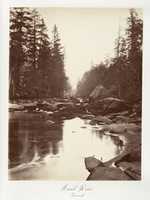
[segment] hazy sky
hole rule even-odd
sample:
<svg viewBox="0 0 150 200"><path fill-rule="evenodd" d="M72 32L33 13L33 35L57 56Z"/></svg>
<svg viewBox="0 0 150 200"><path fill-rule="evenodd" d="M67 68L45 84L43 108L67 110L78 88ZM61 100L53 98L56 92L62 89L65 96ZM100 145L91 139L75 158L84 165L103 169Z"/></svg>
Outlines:
<svg viewBox="0 0 150 200"><path fill-rule="evenodd" d="M61 41L65 48L65 67L67 75L68 76L73 87L75 87L79 79L82 77L83 73L91 68L91 64L97 64L104 60L104 58L113 56L114 42L118 35L119 25L124 28L126 21L126 19L129 13L129 9L116 9L82 8L38 8L38 10L43 17L48 28L49 34L51 34L54 24L56 24L58 28L60 35Z"/></svg>

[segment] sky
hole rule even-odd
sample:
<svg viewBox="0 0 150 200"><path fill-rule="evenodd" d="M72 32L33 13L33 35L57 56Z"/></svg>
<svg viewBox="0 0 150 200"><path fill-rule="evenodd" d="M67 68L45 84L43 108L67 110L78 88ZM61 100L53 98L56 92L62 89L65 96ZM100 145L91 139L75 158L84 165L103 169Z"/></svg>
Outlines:
<svg viewBox="0 0 150 200"><path fill-rule="evenodd" d="M126 20L129 14L129 10L124 8L121 9L109 8L62 8L42 7L37 9L44 19L50 36L52 35L52 30L55 24L57 25L60 36L61 41L65 49L65 70L68 77L73 88L75 88L78 82L83 75L85 71L88 71L91 67L91 65L99 64L101 62L106 58L114 56L114 44L115 40L118 36L119 32L119 25L122 33L126 23Z"/></svg>

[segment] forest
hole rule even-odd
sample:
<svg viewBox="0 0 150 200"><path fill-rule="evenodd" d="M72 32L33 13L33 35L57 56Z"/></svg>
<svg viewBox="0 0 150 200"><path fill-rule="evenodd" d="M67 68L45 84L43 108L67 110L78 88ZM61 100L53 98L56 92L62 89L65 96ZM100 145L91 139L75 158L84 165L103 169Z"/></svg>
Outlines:
<svg viewBox="0 0 150 200"><path fill-rule="evenodd" d="M65 72L64 55L64 49L60 39L57 26L55 24L52 33L52 38L50 38L44 21L36 9L26 8L12 8L10 15L10 57L9 61L10 71L9 77L10 87L9 95L10 99L29 99L33 98L37 99L51 97L64 97L65 91L68 90L72 90ZM116 97L130 102L134 102L141 100L142 90L142 38L143 24L142 19L140 19L135 9L131 9L129 17L127 19L127 26L123 35L118 34L118 37L115 42L114 48L115 56L91 67L91 69L85 73L81 80L78 83L76 93L76 97L87 98L102 98L110 96Z"/></svg>
<svg viewBox="0 0 150 200"><path fill-rule="evenodd" d="M64 49L61 43L59 35L57 26L55 24L52 33L52 38L49 38L48 32L44 20L40 15L36 9L26 8L13 8L10 12L10 52L9 67L10 65L9 75L10 85L9 96L11 100L22 99L39 99L49 97L63 97L67 82L67 78L65 74L64 63Z"/></svg>
<svg viewBox="0 0 150 200"><path fill-rule="evenodd" d="M136 10L132 9L131 8L129 16L127 19L127 26L124 35L119 34L114 46L115 56L112 58L105 60L97 65L91 66L91 70L87 71L79 82L77 88L77 96L84 98L92 97L93 99L98 98L102 98L111 96L126 100L127 101L133 103L137 101L141 100L142 92L142 42L143 24L142 19L139 18Z"/></svg>

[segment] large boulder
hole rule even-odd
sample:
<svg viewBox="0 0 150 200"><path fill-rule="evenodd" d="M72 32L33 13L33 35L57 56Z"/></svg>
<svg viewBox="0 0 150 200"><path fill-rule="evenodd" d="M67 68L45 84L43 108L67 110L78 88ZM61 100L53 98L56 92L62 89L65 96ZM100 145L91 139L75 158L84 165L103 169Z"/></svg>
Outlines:
<svg viewBox="0 0 150 200"><path fill-rule="evenodd" d="M85 163L86 169L90 172L97 168L99 166L104 167L104 166L103 162L97 159L93 156L89 156L91 157L86 157L85 159Z"/></svg>
<svg viewBox="0 0 150 200"><path fill-rule="evenodd" d="M91 173L87 179L88 180L94 180L92 181L97 180L131 180L131 178L122 171L120 170L122 169L111 167L102 167L100 166L98 167Z"/></svg>
<svg viewBox="0 0 150 200"><path fill-rule="evenodd" d="M124 100L123 100L116 98L110 97L106 97L108 98L105 98L98 100L94 102L92 102L89 104L89 108L88 108L91 112L101 114L107 114L115 112L119 112L124 111L129 109L129 107Z"/></svg>
<svg viewBox="0 0 150 200"><path fill-rule="evenodd" d="M100 98L98 99L103 98L104 98L112 96L116 96L116 92L117 90L116 86L113 85L109 88L108 89L106 88L102 85L97 85L93 91L91 92L90 97L90 98L95 99Z"/></svg>
<svg viewBox="0 0 150 200"><path fill-rule="evenodd" d="M105 86L99 85L97 86L96 87L92 92L91 91L90 98L91 98L95 99L100 97L103 98L108 96L108 90L105 88L103 87Z"/></svg>

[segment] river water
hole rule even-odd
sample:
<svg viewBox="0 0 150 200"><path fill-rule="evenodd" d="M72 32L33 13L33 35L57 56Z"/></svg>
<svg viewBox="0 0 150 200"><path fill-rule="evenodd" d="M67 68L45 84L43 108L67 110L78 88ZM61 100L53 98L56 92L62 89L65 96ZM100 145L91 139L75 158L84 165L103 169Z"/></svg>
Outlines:
<svg viewBox="0 0 150 200"><path fill-rule="evenodd" d="M122 139L117 136L111 136L107 133L105 134L100 131L100 125L90 125L88 120L84 120L77 117L73 119L61 121L58 121L54 123L48 120L46 120L38 114L28 113L21 114L20 115L18 111L17 117L11 117L9 125L9 179L12 180L86 180L89 174L85 167L84 158L90 156L94 156L99 159L103 161L107 161L112 158L121 153L122 149L123 151Z"/></svg>

